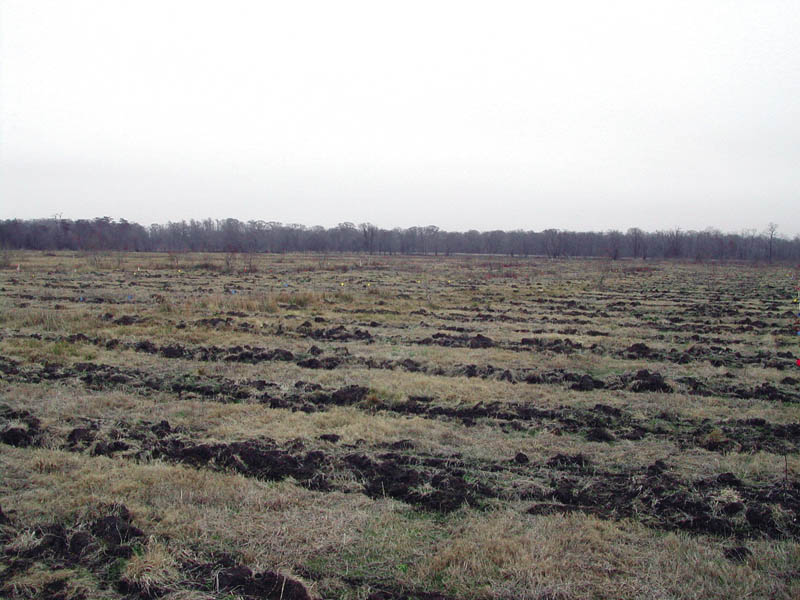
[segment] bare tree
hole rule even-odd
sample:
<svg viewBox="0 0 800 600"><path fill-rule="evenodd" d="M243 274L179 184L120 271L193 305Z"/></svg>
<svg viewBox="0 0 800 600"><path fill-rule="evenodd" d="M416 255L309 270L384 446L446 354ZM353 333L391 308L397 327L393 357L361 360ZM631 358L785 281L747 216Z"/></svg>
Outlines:
<svg viewBox="0 0 800 600"><path fill-rule="evenodd" d="M363 239L364 250L371 254L373 254L375 247L378 232L378 228L370 223L361 223L359 227L362 233Z"/></svg>
<svg viewBox="0 0 800 600"><path fill-rule="evenodd" d="M545 253L551 258L559 257L563 252L563 237L558 229L548 229L543 232L544 236Z"/></svg>
<svg viewBox="0 0 800 600"><path fill-rule="evenodd" d="M770 222L767 227L766 231L768 238L768 262L772 264L773 256L773 252L774 242L778 225L772 222Z"/></svg>
<svg viewBox="0 0 800 600"><path fill-rule="evenodd" d="M666 241L665 252L665 256L669 258L678 258L682 256L683 248L683 240L684 236L679 227L666 232L665 241Z"/></svg>
<svg viewBox="0 0 800 600"><path fill-rule="evenodd" d="M644 233L640 228L629 228L626 234L630 240L631 249L634 259L641 255L644 260L646 253L644 239Z"/></svg>
<svg viewBox="0 0 800 600"><path fill-rule="evenodd" d="M621 232L615 230L611 230L606 233L608 256L613 260L618 260L620 256L623 239Z"/></svg>
<svg viewBox="0 0 800 600"><path fill-rule="evenodd" d="M575 232L551 228L543 231L444 231L435 226L385 229L366 223L357 226L349 222L330 228L287 224L271 221L239 221L235 219L172 222L145 227L131 222L104 218L72 221L66 219L0 220L0 248L6 248L5 258L0 254L0 263L8 263L8 252L25 249L81 251L100 263L101 253L131 251L167 251L177 267L177 253L191 251L230 253L229 263L239 262L244 254L307 251L323 253L344 252L423 254L481 253L508 254L515 256L546 255L551 257L584 256L676 258L762 260L767 261L800 260L800 238L790 239L780 234L775 223L759 233L755 228L737 233L723 233L713 228L700 231L663 230L649 233L633 227L623 234L616 230ZM257 262L245 259L248 272Z"/></svg>

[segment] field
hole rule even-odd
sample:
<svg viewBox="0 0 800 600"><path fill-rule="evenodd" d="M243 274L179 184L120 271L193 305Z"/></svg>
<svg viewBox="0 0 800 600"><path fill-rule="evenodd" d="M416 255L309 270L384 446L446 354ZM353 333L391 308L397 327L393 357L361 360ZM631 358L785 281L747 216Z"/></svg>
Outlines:
<svg viewBox="0 0 800 600"><path fill-rule="evenodd" d="M365 599L799 598L800 594L800 375L793 270L781 266L450 257L176 254L73 255L20 252L0 274L0 598L123 598L356 598Z"/></svg>

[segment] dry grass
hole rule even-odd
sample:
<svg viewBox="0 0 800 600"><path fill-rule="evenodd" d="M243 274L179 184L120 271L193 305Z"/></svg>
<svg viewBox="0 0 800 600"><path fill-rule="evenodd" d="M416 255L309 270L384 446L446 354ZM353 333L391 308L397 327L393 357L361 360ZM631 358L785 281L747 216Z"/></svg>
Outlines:
<svg viewBox="0 0 800 600"><path fill-rule="evenodd" d="M143 374L138 385L96 383L79 374L59 381L2 375L0 403L37 416L42 432L35 447L0 446L0 507L13 518L0 560L0 573L11 557L35 551L42 538L35 526L55 522L81 529L123 504L147 536L118 567L118 578L139 591L174 600L216 598L214 591L190 586L183 565L227 553L256 572L270 569L299 579L318 597L362 599L379 589L401 597L418 592L442 593L450 598L664 598L799 598L800 546L794 538L774 539L761 535L742 539L648 528L642 515L619 519L582 514L530 516L530 491L546 491L575 473L546 466L553 456L583 454L589 461L588 476L643 470L662 459L671 475L689 483L729 472L759 489L798 481L800 455L765 449L710 451L692 437L707 420L700 442L728 440L727 420L762 419L775 426L800 422L799 404L722 394L636 393L629 389L576 391L566 384L528 384L458 374L468 364L518 372L578 372L605 379L646 368L660 373L672 384L683 377L750 388L768 382L790 393L796 372L755 361L738 364L627 358L625 348L642 341L655 352L717 346L742 354L794 352L796 339L780 333L789 323L786 273L779 269L732 265L652 264L450 257L150 255L48 255L32 252L17 255L21 269L0 271L0 354L32 372L47 363L68 367L85 361ZM66 436L77 427L89 427L105 438L167 420L175 438L191 444L271 441L299 458L312 451L324 452L330 491L312 491L290 477L274 483L213 466L194 468L151 459L133 437L130 448L109 458L70 448ZM362 453L377 461L390 454L405 456L423 473L430 458L458 461L464 477L498 490L497 495L444 514L383 497L368 497L359 473L341 467L345 456ZM440 410L526 406L543 411L617 409L638 422L669 429L637 440L587 441L585 430L548 418L516 426L492 417L468 420L396 413L414 395ZM121 598L87 567L54 570L38 561L0 584L0 597L41 598L54 583L65 580L64 598ZM197 347L284 349L308 359L312 345L344 362L334 370L302 368L296 361L243 362L165 357L134 350L141 341ZM352 384L369 388L365 399L351 406L323 405L315 412L269 407L269 398L306 397L310 383L328 393ZM175 392L172 381L222 382L250 390L245 398ZM476 348L419 343L435 335L491 337L494 347ZM715 515L732 502L750 502L742 490L724 484L708 495ZM518 347L525 337L582 344L571 352ZM337 328L369 330L369 339L338 339L323 332ZM724 549L742 543L753 553L740 563L726 559ZM429 372L382 368L382 362L413 360ZM22 417L0 423L0 433L29 426ZM795 516L773 503L773 520L784 525ZM430 497L438 490L428 479L415 490ZM524 468L513 461L520 451L530 459ZM197 323L207 318L223 319L222 325ZM65 339L79 332L97 340ZM319 440L324 434L340 436L336 443ZM309 337L306 321L323 334Z"/></svg>
<svg viewBox="0 0 800 600"><path fill-rule="evenodd" d="M151 537L148 541L144 550L140 553L134 555L126 564L122 576L122 580L142 591L145 595L150 595L154 592L173 587L180 579L176 557L166 545Z"/></svg>

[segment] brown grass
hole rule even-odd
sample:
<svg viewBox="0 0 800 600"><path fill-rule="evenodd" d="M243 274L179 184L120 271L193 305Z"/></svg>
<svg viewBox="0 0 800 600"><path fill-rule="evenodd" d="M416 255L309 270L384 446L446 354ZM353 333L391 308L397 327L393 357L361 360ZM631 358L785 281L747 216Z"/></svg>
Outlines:
<svg viewBox="0 0 800 600"><path fill-rule="evenodd" d="M146 593L155 591L172 600L200 600L216 594L187 586L181 565L227 552L254 571L273 570L301 580L318 597L364 599L377 590L430 592L471 599L696 598L799 598L800 546L796 539L731 538L648 528L642 519L602 519L586 514L529 516L527 492L550 489L567 474L545 466L555 454L583 454L597 473L642 470L659 459L668 462L670 474L689 482L730 472L754 487L797 482L800 455L764 451L710 451L668 433L609 443L587 441L585 434L546 420L518 430L492 419L461 420L389 412L412 396L430 396L430 405L447 409L525 404L543 410L610 406L644 422L662 422L666 413L685 423L712 423L708 441L727 439L726 419L763 419L775 425L799 422L798 404L763 399L599 389L585 393L561 384L532 385L452 374L468 364L514 370L572 371L604 378L648 368L674 383L681 377L753 387L767 382L791 392L794 367L714 365L707 361L633 360L620 353L639 341L656 351L688 350L694 346L723 346L741 354L795 352L796 339L781 332L789 326L786 275L780 268L722 265L611 263L489 257L227 256L216 254L72 255L19 252L20 271L0 271L0 356L19 361L22 369L90 362L141 371L155 382L177 377L218 378L243 386L262 380L272 385L240 401L121 386L98 389L77 376L63 381L0 379L0 403L35 414L45 432L37 449L0 445L0 507L14 518L0 567L38 545L37 524L56 522L80 528L123 503L147 537L120 569L120 578ZM390 452L413 457L421 470L427 457L460 457L467 475L503 493L443 515L387 498L368 498L356 473L331 467L332 492L311 491L290 478L275 483L211 468L191 468L136 456L137 446L108 458L70 451L64 440L75 427L93 426L101 434L165 420L192 444L270 439L283 448L302 443L297 455L320 449L338 458L360 452L377 460ZM254 364L173 359L105 345L113 339L132 344L280 348L306 358L312 345L346 360L340 368L314 370L279 361ZM0 585L0 597L40 598L51 582L66 579L65 598L121 597L93 574L79 569L52 570L37 562ZM265 406L262 396L298 394L297 382L319 384L328 392L353 384L369 388L367 399L355 406L328 406L314 413ZM436 333L489 336L497 345L481 349L419 344ZM369 330L372 340L313 339L298 328L306 320L316 329ZM584 346L568 354L515 347L523 337L573 341ZM386 361L415 360L431 373L369 368L347 357ZM715 511L743 497L735 487L722 486L711 495ZM745 544L753 554L740 564L724 557L725 548ZM507 468L519 451L529 456L529 468ZM196 324L209 317L231 318L230 324L215 327ZM0 423L0 431L28 426L21 418ZM78 332L99 339L86 342L63 339ZM341 436L336 444L319 441L323 433ZM136 316L133 325L114 324L120 316ZM778 523L794 517L772 508ZM412 450L386 447L407 439ZM745 317L768 325L748 328ZM433 493L429 482L417 491Z"/></svg>

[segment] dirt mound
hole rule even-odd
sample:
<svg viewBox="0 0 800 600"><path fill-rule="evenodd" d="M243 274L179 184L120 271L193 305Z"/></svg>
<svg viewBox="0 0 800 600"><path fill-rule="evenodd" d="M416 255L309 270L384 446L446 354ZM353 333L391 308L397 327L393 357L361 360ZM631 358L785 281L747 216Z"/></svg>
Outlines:
<svg viewBox="0 0 800 600"><path fill-rule="evenodd" d="M221 469L230 469L252 477L268 480L280 480L290 476L312 489L328 489L330 486L322 470L322 466L329 460L320 450L296 455L277 447L274 442L255 440L225 444L197 444L187 443L179 439L170 439L151 444L151 456L168 459L197 467L206 466Z"/></svg>
<svg viewBox="0 0 800 600"><path fill-rule="evenodd" d="M532 347L538 350L547 350L559 354L572 354L585 348L580 342L573 342L570 338L558 339L534 338L522 338L520 342L522 346Z"/></svg>
<svg viewBox="0 0 800 600"><path fill-rule="evenodd" d="M6 405L0 405L0 442L6 444L17 447L26 447L38 445L41 432L40 421L29 412L24 410L14 410Z"/></svg>
<svg viewBox="0 0 800 600"><path fill-rule="evenodd" d="M328 328L311 329L312 325L310 322L306 321L297 328L297 332L315 340L342 341L364 341L368 343L373 342L373 336L368 330L357 328L350 332L344 325Z"/></svg>
<svg viewBox="0 0 800 600"><path fill-rule="evenodd" d="M398 455L390 454L384 455L382 460L377 462L362 454L354 454L345 457L345 461L363 478L365 494L374 498L390 497L414 505L441 512L450 512L459 508L465 503L475 506L482 498L496 496L488 488L478 483L469 483L462 478L463 472L438 470L434 472L419 470L406 466Z"/></svg>
<svg viewBox="0 0 800 600"><path fill-rule="evenodd" d="M654 355L654 351L644 343L635 343L630 346L624 351L626 358L632 359L649 358Z"/></svg>
<svg viewBox="0 0 800 600"><path fill-rule="evenodd" d="M481 334L477 334L472 337L465 335L454 335L438 332L429 337L416 342L423 345L437 345L447 347L474 348L490 348L496 345L494 341L490 338Z"/></svg>
<svg viewBox="0 0 800 600"><path fill-rule="evenodd" d="M23 526L9 522L2 523L11 536L0 539L3 542L16 536L27 535L37 542L20 551L0 549L0 596L17 597L19 592L5 583L15 576L40 573L42 568L55 572L84 571L108 588L129 598L147 599L163 596L175 590L154 586L137 579L128 579L122 566L137 552L141 552L146 534L131 523L131 514L124 505L109 506L107 514L89 523L48 523ZM247 567L239 565L228 556L211 554L212 562L200 564L189 561L179 562L181 587L187 591L224 593L251 600L263 598L278 600L311 600L309 593L300 582L270 571L254 573ZM39 589L36 597L45 600L81 599L85 596L70 587L70 580L65 577L52 579Z"/></svg>
<svg viewBox="0 0 800 600"><path fill-rule="evenodd" d="M605 387L605 383L601 380L595 378L587 374L588 375L582 375L578 381L570 386L570 389L578 391L591 391L595 389L601 389Z"/></svg>
<svg viewBox="0 0 800 600"><path fill-rule="evenodd" d="M272 572L253 573L248 567L242 565L220 570L216 578L216 591L225 592L248 599L289 600L312 600L306 589L300 582Z"/></svg>
<svg viewBox="0 0 800 600"><path fill-rule="evenodd" d="M142 352L150 354L156 354L158 351L158 347L150 341L146 340L142 340L135 344L134 349L139 352Z"/></svg>
<svg viewBox="0 0 800 600"><path fill-rule="evenodd" d="M125 315L112 321L115 325L124 326L129 326L140 322L142 319L136 315Z"/></svg>
<svg viewBox="0 0 800 600"><path fill-rule="evenodd" d="M657 372L651 372L646 369L637 371L628 387L629 390L635 392L657 392L670 393L674 390L670 385L666 383L662 375Z"/></svg>
<svg viewBox="0 0 800 600"><path fill-rule="evenodd" d="M539 501L555 501L570 508L564 510L580 510L606 518L632 517L649 526L669 530L677 529L692 532L741 537L766 536L775 538L794 537L800 534L797 518L800 513L800 484L795 483L788 488L782 485L763 488L745 485L730 474L724 473L716 477L692 483L680 480L665 472L664 468L648 468L641 472L611 473L571 473L567 476L553 479L553 491L542 496ZM734 488L743 499L744 515L740 506L719 505L716 494L722 488ZM779 512L787 516L778 521L770 504L780 506ZM533 514L541 514L543 508L533 505Z"/></svg>
<svg viewBox="0 0 800 600"><path fill-rule="evenodd" d="M357 404L363 400L369 394L369 389L365 387L356 385L352 385L340 389L331 394L330 398L333 403L340 406Z"/></svg>
<svg viewBox="0 0 800 600"><path fill-rule="evenodd" d="M68 444L72 446L81 445L86 445L94 441L95 432L89 428L74 428L68 435L67 440Z"/></svg>
<svg viewBox="0 0 800 600"><path fill-rule="evenodd" d="M616 438L609 430L604 427L596 427L588 431L585 438L589 441L602 442L611 442L616 440Z"/></svg>
<svg viewBox="0 0 800 600"><path fill-rule="evenodd" d="M178 344L164 346L160 348L160 354L166 358L182 358L187 353L184 347Z"/></svg>
<svg viewBox="0 0 800 600"><path fill-rule="evenodd" d="M110 515L97 520L91 524L91 531L94 536L109 545L118 546L129 543L135 539L144 537L144 533L139 529L130 523L130 514L123 506L118 515Z"/></svg>
<svg viewBox="0 0 800 600"><path fill-rule="evenodd" d="M322 369L331 370L336 368L341 364L341 360L336 357L326 357L321 359L314 358L310 358L298 361L296 364L300 367L312 369Z"/></svg>
<svg viewBox="0 0 800 600"><path fill-rule="evenodd" d="M203 318L195 321L194 323L196 326L213 328L228 327L232 324L233 320L229 317L226 318L214 317L212 318Z"/></svg>
<svg viewBox="0 0 800 600"><path fill-rule="evenodd" d="M494 341L488 337L481 334L478 334L472 338L470 338L468 344L470 348L489 348L495 345Z"/></svg>

